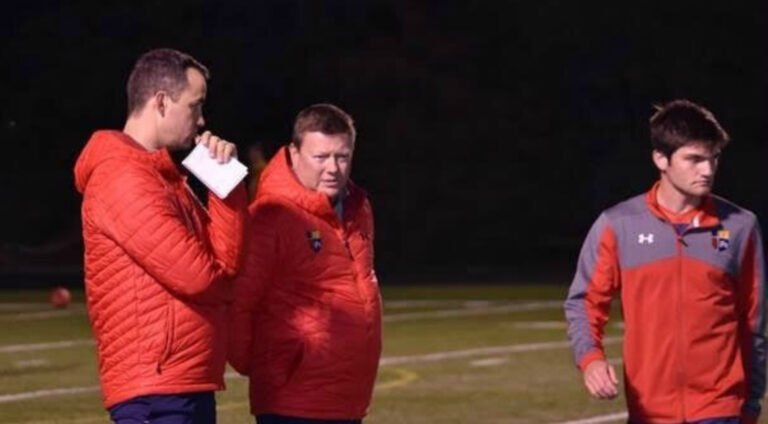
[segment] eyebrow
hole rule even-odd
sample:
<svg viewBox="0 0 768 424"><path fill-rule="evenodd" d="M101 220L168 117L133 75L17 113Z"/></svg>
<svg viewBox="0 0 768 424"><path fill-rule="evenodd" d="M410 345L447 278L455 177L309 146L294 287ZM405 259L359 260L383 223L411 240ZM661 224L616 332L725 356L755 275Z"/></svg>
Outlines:
<svg viewBox="0 0 768 424"><path fill-rule="evenodd" d="M689 153L684 155L685 158L690 159L716 159L720 157L721 153L720 152L709 155L705 154L693 153Z"/></svg>

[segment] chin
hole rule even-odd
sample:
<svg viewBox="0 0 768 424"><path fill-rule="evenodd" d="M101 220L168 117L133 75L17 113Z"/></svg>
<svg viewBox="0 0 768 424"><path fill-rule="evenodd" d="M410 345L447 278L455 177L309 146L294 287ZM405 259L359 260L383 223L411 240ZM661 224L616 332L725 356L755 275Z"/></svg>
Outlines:
<svg viewBox="0 0 768 424"><path fill-rule="evenodd" d="M711 194L711 187L706 187L708 188L698 188L691 191L691 195L699 197L704 196Z"/></svg>
<svg viewBox="0 0 768 424"><path fill-rule="evenodd" d="M329 197L335 197L339 194L339 190L333 190L323 189L318 191L328 196Z"/></svg>

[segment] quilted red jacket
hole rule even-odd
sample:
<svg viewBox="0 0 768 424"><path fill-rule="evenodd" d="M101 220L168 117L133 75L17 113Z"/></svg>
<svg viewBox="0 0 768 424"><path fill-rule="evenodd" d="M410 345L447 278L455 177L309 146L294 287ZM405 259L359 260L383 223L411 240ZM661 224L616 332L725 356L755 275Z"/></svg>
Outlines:
<svg viewBox="0 0 768 424"><path fill-rule="evenodd" d="M165 150L148 152L125 134L115 131L97 131L84 148L75 166L76 187L83 194L82 221L85 249L85 277L88 311L97 343L100 376L105 407L109 407L139 395L196 392L222 389L225 363L225 302L231 298L230 280L239 266L246 214L246 196L244 187L239 187L223 201L213 195L209 195L209 211L205 210L188 188L184 177Z"/></svg>
<svg viewBox="0 0 768 424"><path fill-rule="evenodd" d="M370 403L381 350L381 303L373 263L373 219L370 205L363 191L351 184L344 202L343 219L339 219L326 196L302 187L290 168L286 149L281 149L262 174L255 202L250 208L251 223L243 270L235 281L235 294L231 311L229 361L240 373L249 376L252 414L270 413L317 419L351 419L365 416Z"/></svg>

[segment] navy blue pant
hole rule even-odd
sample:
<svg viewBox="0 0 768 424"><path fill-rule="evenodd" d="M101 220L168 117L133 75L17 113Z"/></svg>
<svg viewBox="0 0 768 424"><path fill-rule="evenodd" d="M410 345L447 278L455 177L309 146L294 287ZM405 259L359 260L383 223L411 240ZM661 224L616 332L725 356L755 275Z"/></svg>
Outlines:
<svg viewBox="0 0 768 424"><path fill-rule="evenodd" d="M363 420L332 420L314 419L291 417L269 414L261 414L256 417L256 423L259 424L361 424Z"/></svg>
<svg viewBox="0 0 768 424"><path fill-rule="evenodd" d="M118 404L109 409L110 416L115 424L216 424L216 410L215 397L213 392L196 393L168 395L156 395L140 396Z"/></svg>

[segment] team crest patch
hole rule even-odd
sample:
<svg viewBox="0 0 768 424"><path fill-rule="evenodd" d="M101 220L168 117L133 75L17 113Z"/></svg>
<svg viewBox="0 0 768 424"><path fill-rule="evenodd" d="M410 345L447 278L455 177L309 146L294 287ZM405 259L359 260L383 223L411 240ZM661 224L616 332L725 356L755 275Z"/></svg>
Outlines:
<svg viewBox="0 0 768 424"><path fill-rule="evenodd" d="M721 251L728 249L730 241L730 231L723 229L713 232L712 245L716 250Z"/></svg>
<svg viewBox="0 0 768 424"><path fill-rule="evenodd" d="M322 247L322 242L321 235L320 231L316 230L307 231L307 236L311 249L316 253L320 251Z"/></svg>

